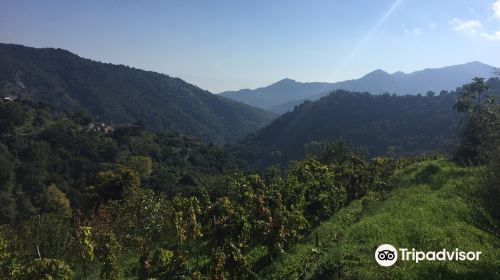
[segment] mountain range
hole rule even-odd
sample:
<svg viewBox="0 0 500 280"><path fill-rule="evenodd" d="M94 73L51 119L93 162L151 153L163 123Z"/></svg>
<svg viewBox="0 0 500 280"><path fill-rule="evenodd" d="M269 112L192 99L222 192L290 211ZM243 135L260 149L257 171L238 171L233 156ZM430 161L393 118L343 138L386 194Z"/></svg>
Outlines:
<svg viewBox="0 0 500 280"><path fill-rule="evenodd" d="M430 68L410 73L405 73L400 71L390 74L380 69L369 73L362 78L333 83L311 82L299 82L289 79L284 79L266 87L263 87L252 90L248 89L244 89L237 91L228 91L220 93L221 96L227 97L254 106L281 114L292 109L306 100L316 100L334 90L340 89L349 91L364 92L368 92L372 94L393 93L400 95L425 93L431 91L438 93L443 90L449 91L455 89L459 86L469 82L473 78L477 76L486 78L493 77L495 67L479 62L475 61L463 64L438 68Z"/></svg>
<svg viewBox="0 0 500 280"><path fill-rule="evenodd" d="M29 100L47 103L59 110L82 111L95 119L111 124L118 124L142 121L149 130L165 132L178 132L216 143L222 143L235 141L269 123L275 117L272 113L208 92L177 78L154 72L137 69L126 66L98 62L80 57L66 50L49 48L34 48L10 44L0 44L0 96L14 96Z"/></svg>
<svg viewBox="0 0 500 280"><path fill-rule="evenodd" d="M312 151L326 143L342 139L354 145L366 148L366 152L372 157L379 156L396 156L420 154L438 151L451 151L454 147L457 131L459 131L459 115L452 109L457 99L457 93L463 89L460 86L457 90L437 95L392 95L388 94L374 95L368 93L352 92L337 90L315 101L306 101L295 107L293 111L285 113L265 127L250 135L233 147L233 153L247 160L251 166L258 168L302 158L308 151ZM487 82L489 93L494 95L498 98L500 94L500 78L490 78Z"/></svg>

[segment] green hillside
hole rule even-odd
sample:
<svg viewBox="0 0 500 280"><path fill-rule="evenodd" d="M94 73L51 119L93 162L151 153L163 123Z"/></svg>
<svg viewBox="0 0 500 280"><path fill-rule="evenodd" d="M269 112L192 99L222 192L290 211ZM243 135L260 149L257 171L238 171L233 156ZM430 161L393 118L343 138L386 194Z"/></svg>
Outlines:
<svg viewBox="0 0 500 280"><path fill-rule="evenodd" d="M34 215L51 211L54 207L46 197L52 195L50 189L57 189L61 197L65 197L74 209L82 209L96 202L96 197L88 197L89 186L96 184L100 175L111 170L119 170L123 176L123 167L131 168L142 174L142 184L160 192L175 193L197 186L198 179L208 174L220 174L236 168L235 160L222 149L214 145L206 145L197 140L177 134L152 133L136 125L117 128L108 132L98 131L91 119L80 114L67 114L55 111L46 105L27 102L6 102L0 101L0 224L20 222ZM106 196L115 197L120 196L122 185L109 186Z"/></svg>
<svg viewBox="0 0 500 280"><path fill-rule="evenodd" d="M165 132L177 132L219 143L235 141L265 125L273 118L273 114L235 101L212 94L180 79L154 72L141 70L122 65L116 65L94 61L80 57L68 51L60 49L38 49L16 45L0 44L0 96L18 95L25 99L46 102L60 110L74 111L79 110L85 111L95 119L116 124L134 122L141 119L150 130Z"/></svg>
<svg viewBox="0 0 500 280"><path fill-rule="evenodd" d="M406 168L397 178L396 189L385 198L368 195L364 198L353 202L316 228L305 241L296 246L260 273L262 278L271 279L462 279L498 279L500 275L500 237L492 232L498 227L481 207L474 195L478 187L477 173L482 171L477 168L461 167L444 160L436 160L417 163ZM451 262L453 261L437 262L424 261L417 264L409 261L398 261L393 267L381 267L375 262L374 253L378 246L387 243L391 244L398 248L415 248L422 251L454 250L456 248L466 251L483 251L479 261Z"/></svg>
<svg viewBox="0 0 500 280"><path fill-rule="evenodd" d="M293 112L286 113L275 120L270 124L242 140L241 144L235 148L236 153L253 165L259 167L301 158L309 151L316 149L318 145L340 138L345 139L355 145L365 147L371 156L386 155L391 156L416 154L439 150L444 151L450 148L453 142L458 120L457 114L451 110L456 98L455 94L450 93L432 97L420 96L371 95L367 93L348 92L339 90L314 102L307 101L296 107Z"/></svg>
<svg viewBox="0 0 500 280"><path fill-rule="evenodd" d="M459 115L452 108L463 89L459 88L453 92L443 92L438 95L431 93L424 96L418 95L399 96L386 94L382 95L372 95L368 93L352 92L338 90L314 102L308 101L296 107L293 111L280 116L270 124L247 137L238 144L233 147L234 152L256 167L263 167L274 164L302 158L306 153L316 149L321 144L342 138L357 146L365 147L371 156L395 156L423 154L436 151L443 152L449 152L455 147L460 121ZM498 78L491 78L486 83L488 87L488 93L499 97L500 87L500 82Z"/></svg>

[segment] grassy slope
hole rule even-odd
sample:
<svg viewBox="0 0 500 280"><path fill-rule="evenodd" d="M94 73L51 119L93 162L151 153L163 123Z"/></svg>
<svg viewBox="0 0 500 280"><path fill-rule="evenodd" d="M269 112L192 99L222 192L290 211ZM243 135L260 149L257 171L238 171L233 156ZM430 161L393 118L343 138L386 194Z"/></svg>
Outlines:
<svg viewBox="0 0 500 280"><path fill-rule="evenodd" d="M388 195L387 199L380 200L373 197L355 201L319 226L303 243L297 245L288 253L260 272L263 279L295 279L299 278L324 279L420 279L424 278L459 279L500 279L500 238L492 230L495 226L473 197L474 190L479 184L474 174L480 170L469 168L462 168L442 160L419 163L408 167L399 177L398 187ZM479 262L428 262L415 263L398 261L393 267L384 268L377 265L374 259L374 252L378 245L386 243L392 244L397 247L406 247L424 251L459 248L465 251L483 251ZM314 245L318 235L319 249Z"/></svg>

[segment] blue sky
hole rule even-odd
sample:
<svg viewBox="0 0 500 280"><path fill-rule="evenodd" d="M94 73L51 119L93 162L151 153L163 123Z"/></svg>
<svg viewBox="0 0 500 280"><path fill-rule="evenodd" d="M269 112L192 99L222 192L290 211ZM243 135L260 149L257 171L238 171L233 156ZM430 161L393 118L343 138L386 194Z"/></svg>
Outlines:
<svg viewBox="0 0 500 280"><path fill-rule="evenodd" d="M100 61L122 64L175 76L216 93L221 91L264 86L286 77L301 81L323 81L330 82L357 78L377 68L392 72L400 70L407 72L430 67L439 67L477 60L495 66L500 66L500 0L364 0L339 1L335 0L270 1L266 0L173 0L169 1L93 0L79 1L57 0L3 0L0 4L0 42L20 44L37 47L56 47L69 50L81 56Z"/></svg>

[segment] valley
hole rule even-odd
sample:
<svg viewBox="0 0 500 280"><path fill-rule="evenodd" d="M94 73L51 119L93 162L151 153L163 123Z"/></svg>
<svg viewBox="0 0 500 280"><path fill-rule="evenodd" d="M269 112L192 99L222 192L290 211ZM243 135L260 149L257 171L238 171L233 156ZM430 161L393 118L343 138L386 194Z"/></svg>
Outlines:
<svg viewBox="0 0 500 280"><path fill-rule="evenodd" d="M355 0L351 1L199 1L59 1L7 0L0 2L0 280L253 280L500 279L500 67L500 0L462 1Z"/></svg>

